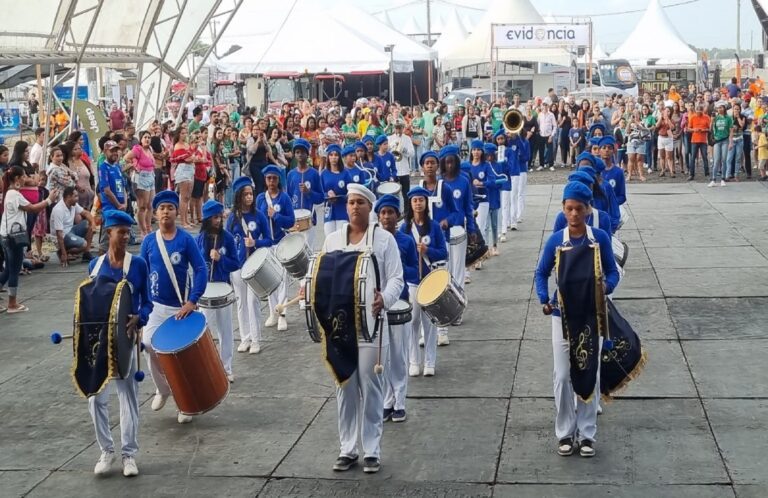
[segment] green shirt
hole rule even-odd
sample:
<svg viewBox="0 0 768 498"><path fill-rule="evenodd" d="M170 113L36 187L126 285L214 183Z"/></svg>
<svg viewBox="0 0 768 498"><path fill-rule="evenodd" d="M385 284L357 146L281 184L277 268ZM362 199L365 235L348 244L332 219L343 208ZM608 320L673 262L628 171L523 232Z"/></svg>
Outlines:
<svg viewBox="0 0 768 498"><path fill-rule="evenodd" d="M494 107L491 111L491 119L493 130L495 133L501 128L503 117L506 112L499 107Z"/></svg>
<svg viewBox="0 0 768 498"><path fill-rule="evenodd" d="M351 133L356 134L357 132L357 128L354 124L348 125L345 123L341 128L342 135L343 134ZM351 145L356 142L356 138L349 138L345 136L344 139L344 145Z"/></svg>
<svg viewBox="0 0 768 498"><path fill-rule="evenodd" d="M654 127L656 124L656 118L651 114L649 114L649 115L643 118L642 120L645 127L650 128Z"/></svg>
<svg viewBox="0 0 768 498"><path fill-rule="evenodd" d="M188 130L189 134L193 134L192 133L201 129L201 123L196 120L192 119L189 123L188 126Z"/></svg>
<svg viewBox="0 0 768 498"><path fill-rule="evenodd" d="M425 124L423 116L418 118L414 118L411 123L412 128L414 128L414 136L419 136L423 135L423 132L416 132L416 128L422 129L423 131Z"/></svg>
<svg viewBox="0 0 768 498"><path fill-rule="evenodd" d="M426 136L431 137L434 126L434 119L438 113L434 112L425 111L422 115L423 116L424 124L423 128Z"/></svg>
<svg viewBox="0 0 768 498"><path fill-rule="evenodd" d="M383 134L383 129L379 126L369 125L366 131L366 135L369 135L374 137L378 137L378 136Z"/></svg>
<svg viewBox="0 0 768 498"><path fill-rule="evenodd" d="M733 120L731 116L718 114L714 117L712 127L715 141L718 142L729 138L730 132L733 125Z"/></svg>

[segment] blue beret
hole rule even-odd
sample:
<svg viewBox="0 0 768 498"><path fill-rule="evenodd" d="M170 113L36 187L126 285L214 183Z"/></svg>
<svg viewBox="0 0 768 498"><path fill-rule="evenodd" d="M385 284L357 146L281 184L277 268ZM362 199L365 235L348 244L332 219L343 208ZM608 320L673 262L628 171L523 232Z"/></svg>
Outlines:
<svg viewBox="0 0 768 498"><path fill-rule="evenodd" d="M340 146L336 144L331 144L326 147L326 154L329 155L333 152L337 153L340 157L341 155L342 150Z"/></svg>
<svg viewBox="0 0 768 498"><path fill-rule="evenodd" d="M597 173L595 169L591 166L584 165L584 166L579 166L578 171L584 172L588 174L592 177L594 183L595 180L596 182L597 174Z"/></svg>
<svg viewBox="0 0 768 498"><path fill-rule="evenodd" d="M374 140L373 136L369 135L364 135L361 140L364 144L369 142L373 143L374 141Z"/></svg>
<svg viewBox="0 0 768 498"><path fill-rule="evenodd" d="M478 149L483 150L483 142L482 140L474 139L476 140L472 140L470 145L470 149Z"/></svg>
<svg viewBox="0 0 768 498"><path fill-rule="evenodd" d="M501 128L493 135L494 142L495 141L497 137L502 136L506 139L507 138L506 135L505 129Z"/></svg>
<svg viewBox="0 0 768 498"><path fill-rule="evenodd" d="M599 146L602 137L593 137L588 140L590 147L593 146Z"/></svg>
<svg viewBox="0 0 768 498"><path fill-rule="evenodd" d="M262 169L262 173L264 177L271 175L282 177L280 168L274 165L268 165Z"/></svg>
<svg viewBox="0 0 768 498"><path fill-rule="evenodd" d="M594 169L595 165L595 157L590 153L585 151L579 154L576 159L576 166L580 165L581 161L589 161L590 164Z"/></svg>
<svg viewBox="0 0 768 498"><path fill-rule="evenodd" d="M382 208L386 207L390 207L394 209L400 215L400 198L390 194L385 194L376 201L374 208L375 213L378 214Z"/></svg>
<svg viewBox="0 0 768 498"><path fill-rule="evenodd" d="M441 160L449 156L454 156L459 157L460 152L458 147L454 145L446 145L439 151L438 156L440 160Z"/></svg>
<svg viewBox="0 0 768 498"><path fill-rule="evenodd" d="M377 147L386 142L388 142L388 137L385 135L379 135L375 140L375 144Z"/></svg>
<svg viewBox="0 0 768 498"><path fill-rule="evenodd" d="M367 148L364 142L362 141L356 141L354 145L355 150L359 149L366 150Z"/></svg>
<svg viewBox="0 0 768 498"><path fill-rule="evenodd" d="M594 165L595 169L598 174L602 173L606 168L605 162L600 158L598 157L594 157Z"/></svg>
<svg viewBox="0 0 768 498"><path fill-rule="evenodd" d="M153 210L157 208L160 204L167 203L173 204L178 210L179 204L179 197L177 193L173 191L169 190L165 190L156 194L152 202Z"/></svg>
<svg viewBox="0 0 768 498"><path fill-rule="evenodd" d="M343 148L341 152L341 156L344 157L351 154L356 154L356 149L354 145L348 145Z"/></svg>
<svg viewBox="0 0 768 498"><path fill-rule="evenodd" d="M615 138L609 135L604 137L600 138L599 143L600 146L610 146L615 147L616 143Z"/></svg>
<svg viewBox="0 0 768 498"><path fill-rule="evenodd" d="M202 207L202 217L204 220L212 217L219 214L223 213L224 209L224 205L219 202L211 199L211 200L206 201Z"/></svg>
<svg viewBox="0 0 768 498"><path fill-rule="evenodd" d="M306 140L301 138L296 138L293 142L293 146L292 150L296 150L298 148L303 148L308 152L310 151L311 147L310 143Z"/></svg>
<svg viewBox="0 0 768 498"><path fill-rule="evenodd" d="M411 188L407 195L409 199L419 196L422 197L429 198L431 194L428 190L424 188L419 186L414 186L416 187Z"/></svg>
<svg viewBox="0 0 768 498"><path fill-rule="evenodd" d="M565 187L563 193L563 201L570 200L574 200L579 201L587 205L589 205L592 199L592 190L581 182L570 182Z"/></svg>
<svg viewBox="0 0 768 498"><path fill-rule="evenodd" d="M484 153L487 154L496 154L498 150L497 146L495 144L489 143L485 143L483 147Z"/></svg>
<svg viewBox="0 0 768 498"><path fill-rule="evenodd" d="M103 223L103 228L107 228L115 226L130 226L136 224L133 218L125 212L115 209L110 209L102 212Z"/></svg>
<svg viewBox="0 0 768 498"><path fill-rule="evenodd" d="M436 161L440 161L439 160L438 154L433 151L428 151L423 154L422 155L419 162L419 163L422 167L424 163L426 159L426 158L431 157L435 159Z"/></svg>
<svg viewBox="0 0 768 498"><path fill-rule="evenodd" d="M588 186L592 186L595 181L595 177L591 175L585 171L581 170L571 173L568 177L568 182L579 182L584 184Z"/></svg>
<svg viewBox="0 0 768 498"><path fill-rule="evenodd" d="M234 194L237 194L242 188L247 187L255 187L250 177L242 176L233 182L232 187Z"/></svg>
<svg viewBox="0 0 768 498"><path fill-rule="evenodd" d="M595 123L590 126L589 131L589 135L591 136L594 132L596 129L600 129L604 134L606 130L606 129L605 125L601 123Z"/></svg>

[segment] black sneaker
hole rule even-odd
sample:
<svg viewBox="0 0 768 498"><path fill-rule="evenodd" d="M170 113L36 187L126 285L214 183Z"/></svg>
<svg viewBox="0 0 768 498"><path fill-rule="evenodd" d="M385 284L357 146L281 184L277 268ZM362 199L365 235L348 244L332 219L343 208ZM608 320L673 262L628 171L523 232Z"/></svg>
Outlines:
<svg viewBox="0 0 768 498"><path fill-rule="evenodd" d="M90 262L95 257L89 252L85 252L82 256L82 261L85 262Z"/></svg>
<svg viewBox="0 0 768 498"><path fill-rule="evenodd" d="M395 410L392 414L391 420L396 423L403 422L406 420L406 413L404 409L400 410Z"/></svg>
<svg viewBox="0 0 768 498"><path fill-rule="evenodd" d="M356 465L358 460L358 456L351 457L343 456L339 456L333 466L333 471L344 471L349 470L352 466Z"/></svg>
<svg viewBox="0 0 768 498"><path fill-rule="evenodd" d="M390 420L395 410L392 408L384 408L383 415L383 421L386 422Z"/></svg>
<svg viewBox="0 0 768 498"><path fill-rule="evenodd" d="M585 439L580 444L580 448L579 452L581 457L590 458L595 456L595 450L593 446L593 442Z"/></svg>
<svg viewBox="0 0 768 498"><path fill-rule="evenodd" d="M363 471L366 473L377 473L380 469L380 462L378 458L370 457L366 457L368 458L364 458L364 462Z"/></svg>
<svg viewBox="0 0 768 498"><path fill-rule="evenodd" d="M558 443L558 454L561 456L569 456L573 454L575 450L574 442L572 437L567 437L562 439Z"/></svg>

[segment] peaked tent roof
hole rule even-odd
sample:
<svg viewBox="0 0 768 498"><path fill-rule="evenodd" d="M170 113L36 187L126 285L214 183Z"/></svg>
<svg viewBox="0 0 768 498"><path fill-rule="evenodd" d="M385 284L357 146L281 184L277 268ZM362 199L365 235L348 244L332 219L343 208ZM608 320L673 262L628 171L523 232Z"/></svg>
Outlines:
<svg viewBox="0 0 768 498"><path fill-rule="evenodd" d="M384 11L383 13L377 16L378 21L379 20L391 28L394 28L394 24L390 16L389 15L388 11Z"/></svg>
<svg viewBox="0 0 768 498"><path fill-rule="evenodd" d="M475 26L472 33L463 44L453 51L441 57L442 66L445 71L471 65L490 62L491 46L491 24L542 23L542 18L533 6L529 0L491 0L487 11ZM507 49L499 50L499 59L509 61L544 62L563 65L569 65L570 57L566 50L554 48L552 49Z"/></svg>
<svg viewBox="0 0 768 498"><path fill-rule="evenodd" d="M697 53L683 40L657 0L650 0L647 8L637 25L624 42L610 57L628 59L632 65L645 66L649 60L656 60L655 65L693 64L697 63Z"/></svg>
<svg viewBox="0 0 768 498"><path fill-rule="evenodd" d="M453 9L451 13L448 16L446 23L446 29L437 41L432 48L438 52L438 57L441 54L448 54L462 44L466 39L468 35L458 16L456 9Z"/></svg>
<svg viewBox="0 0 768 498"><path fill-rule="evenodd" d="M412 35L426 33L426 29L422 28L418 23L414 17L408 17L407 21L403 27L400 32L406 35Z"/></svg>

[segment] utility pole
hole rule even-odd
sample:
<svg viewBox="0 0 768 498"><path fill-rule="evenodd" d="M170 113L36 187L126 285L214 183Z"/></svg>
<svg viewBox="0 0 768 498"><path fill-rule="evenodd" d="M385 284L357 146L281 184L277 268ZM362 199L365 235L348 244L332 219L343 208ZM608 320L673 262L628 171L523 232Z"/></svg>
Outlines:
<svg viewBox="0 0 768 498"><path fill-rule="evenodd" d="M736 53L741 57L740 48L740 28L741 6L741 0L736 0L736 38L737 36L736 45Z"/></svg>
<svg viewBox="0 0 768 498"><path fill-rule="evenodd" d="M432 43L431 20L431 9L430 0L426 0L427 14L427 44L431 49ZM432 80L433 67L432 66L432 61L429 61L427 78L428 84L428 99L432 98L433 85Z"/></svg>

